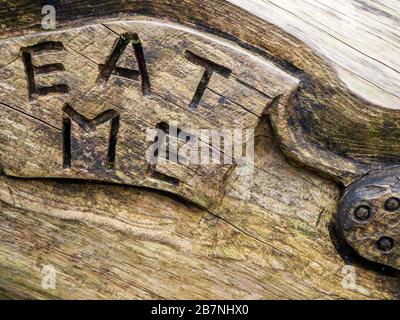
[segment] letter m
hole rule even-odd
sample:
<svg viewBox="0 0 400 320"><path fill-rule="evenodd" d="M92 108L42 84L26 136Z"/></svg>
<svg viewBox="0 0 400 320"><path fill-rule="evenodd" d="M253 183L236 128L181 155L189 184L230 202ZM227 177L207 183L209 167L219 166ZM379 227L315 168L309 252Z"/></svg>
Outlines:
<svg viewBox="0 0 400 320"><path fill-rule="evenodd" d="M63 110L65 114L63 120L63 168L71 168L72 149L76 148L77 143L76 140L72 139L72 120L78 124L81 129L87 134L93 134L99 125L109 121L111 122L111 128L110 126L107 154L105 165L106 169L110 170L114 169L115 161L117 138L120 117L117 111L110 109L103 112L91 119L87 118L76 111L68 104L64 105ZM95 143L99 141L98 139L94 139L93 141L85 143L84 150L79 150L84 156L91 152L94 152L96 158L96 154L100 147ZM95 158L95 163L99 166L99 160ZM86 150L90 148L92 150Z"/></svg>

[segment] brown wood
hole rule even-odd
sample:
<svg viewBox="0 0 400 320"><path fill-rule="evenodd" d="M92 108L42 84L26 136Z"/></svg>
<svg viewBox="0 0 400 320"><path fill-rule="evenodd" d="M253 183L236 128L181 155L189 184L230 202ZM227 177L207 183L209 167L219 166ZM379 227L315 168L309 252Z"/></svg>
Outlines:
<svg viewBox="0 0 400 320"><path fill-rule="evenodd" d="M400 254L397 245L399 238L398 209L400 208L399 193L399 168L395 167L390 170L383 170L367 174L349 188L344 195L342 203L339 209L338 220L342 230L343 236L362 256L370 260L379 262L383 264L398 268L400 264Z"/></svg>
<svg viewBox="0 0 400 320"><path fill-rule="evenodd" d="M225 298L398 299L398 271L368 261L344 244L333 225L342 189L367 172L395 166L399 152L399 115L389 98L379 105L370 97L376 93L358 83L359 92L348 86L347 80L325 56L293 34L226 1L125 1L57 2L57 31L41 30L40 4L2 3L5 9L0 12L0 163L3 171L0 180L0 295L6 298L144 298L206 299ZM149 166L144 157L149 144L145 130L170 123L192 134L197 129L224 128L255 129L255 165L253 175L240 176L236 164L207 166L169 165ZM57 278L55 290L43 288L43 265L55 267ZM353 270L354 276L348 286L348 270Z"/></svg>
<svg viewBox="0 0 400 320"><path fill-rule="evenodd" d="M175 193L205 207L217 204L224 192L221 188L222 181L229 170L235 170L232 165L210 166L157 165L157 172L174 179L175 183L154 178L147 168L146 151L153 141L147 138L146 129L156 128L160 123L172 123L189 133L199 129L236 129L255 128L261 116L279 96L279 105L285 104L298 84L298 80L282 71L271 63L263 61L231 44L192 30L152 20L104 23L67 31L15 39L3 42L0 49L11 63L6 66L6 73L14 75L3 82L3 86L13 89L3 92L1 106L1 135L7 137L2 144L2 168L7 175L26 177L61 177L90 179L155 188ZM138 69L133 46L118 47L122 36L137 32L146 59L142 61L147 67L149 94L142 91L143 80L138 79L132 80L110 74L106 77L98 65L104 66L115 50L122 52L118 60L118 66L129 70ZM214 72L195 110L189 106L206 68L188 56L189 54L197 59L205 59L219 65L229 65L229 76ZM36 90L33 98L27 89L27 70L20 58L20 50L32 52L30 59L36 66L46 66L56 61L64 66L62 71L43 74L31 73L33 77L29 81ZM109 123L118 114L117 151L112 170L108 170L106 161ZM63 164L62 139L63 117L71 120L70 134L75 141L71 149L72 157L67 169ZM92 128L87 128L75 117L79 114L92 119L108 110L116 114ZM68 86L68 94L40 94L41 87L55 90L52 84ZM25 130L38 133L20 140ZM63 48L52 54L51 47L57 44ZM16 162L13 151L19 149L20 161ZM35 54L38 42L43 49ZM88 45L94 37L95 43Z"/></svg>

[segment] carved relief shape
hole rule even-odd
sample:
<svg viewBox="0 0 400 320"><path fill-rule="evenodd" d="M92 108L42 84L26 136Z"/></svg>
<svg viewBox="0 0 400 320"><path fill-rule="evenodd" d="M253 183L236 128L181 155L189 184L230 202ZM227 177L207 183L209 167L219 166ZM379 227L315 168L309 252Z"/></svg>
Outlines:
<svg viewBox="0 0 400 320"><path fill-rule="evenodd" d="M288 104L300 81L269 61L249 52L230 42L180 26L152 21L129 21L102 24L43 35L39 34L21 38L16 42L6 40L0 43L0 50L15 60L6 67L15 75L7 80L7 85L14 90L0 92L1 134L4 140L0 155L1 164L6 174L23 177L55 177L87 179L150 187L175 193L202 206L208 207L218 202L221 194L221 184L228 175L237 175L235 162L203 166L180 163L149 165L145 158L149 143L146 130L157 128L163 123L171 124L193 136L208 149L211 141L203 141L195 132L199 129L255 129L264 113L274 104ZM14 150L20 150L19 163L7 155ZM28 134L20 134L18 122L31 129Z"/></svg>

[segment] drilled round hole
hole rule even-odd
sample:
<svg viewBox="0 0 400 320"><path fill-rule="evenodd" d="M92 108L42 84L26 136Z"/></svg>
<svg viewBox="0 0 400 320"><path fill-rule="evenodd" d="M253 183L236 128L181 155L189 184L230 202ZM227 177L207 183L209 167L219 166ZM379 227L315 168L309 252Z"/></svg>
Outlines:
<svg viewBox="0 0 400 320"><path fill-rule="evenodd" d="M358 207L357 207L354 212L354 216L359 220L363 221L367 220L370 217L371 213L371 209L367 206L363 205Z"/></svg>
<svg viewBox="0 0 400 320"><path fill-rule="evenodd" d="M377 242L377 246L380 251L386 252L390 251L393 247L394 246L394 242L392 238L384 236L385 237L381 237Z"/></svg>
<svg viewBox="0 0 400 320"><path fill-rule="evenodd" d="M395 197L390 197L392 198L388 198L385 203L385 209L389 211L394 211L400 208L400 201L399 199Z"/></svg>

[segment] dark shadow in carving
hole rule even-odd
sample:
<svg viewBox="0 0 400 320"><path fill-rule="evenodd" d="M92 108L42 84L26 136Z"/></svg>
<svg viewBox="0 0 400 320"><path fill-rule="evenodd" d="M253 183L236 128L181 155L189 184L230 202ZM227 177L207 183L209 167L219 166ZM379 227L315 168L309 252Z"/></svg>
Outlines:
<svg viewBox="0 0 400 320"><path fill-rule="evenodd" d="M63 120L62 134L63 140L63 167L64 169L72 167L71 166L71 119L67 117L64 117Z"/></svg>
<svg viewBox="0 0 400 320"><path fill-rule="evenodd" d="M190 103L189 108L192 110L196 110L199 103L206 89L212 75L215 72L221 75L227 79L231 74L231 70L221 65L215 63L205 58L199 56L188 50L186 50L185 53L186 58L192 63L200 66L204 68L205 70L194 95Z"/></svg>
<svg viewBox="0 0 400 320"><path fill-rule="evenodd" d="M150 164L147 170L148 174L153 178L163 181L176 186L180 185L180 180L174 177L165 174L156 170L157 164ZM165 122L161 122L156 125L156 128L161 130L164 132L163 141L159 143L163 144L167 142L167 139L171 125ZM172 158L177 159L178 155L173 151L170 150L167 144L166 151L166 160L170 160ZM178 136L180 132L182 132L181 128L174 127ZM154 151L154 156L157 158L159 154L157 147ZM158 142L158 136L155 136L154 144Z"/></svg>
<svg viewBox="0 0 400 320"><path fill-rule="evenodd" d="M63 168L71 168L71 120L75 121L78 125L86 131L95 131L97 126L108 121L111 121L108 149L106 161L106 168L110 170L114 169L115 163L117 138L120 122L120 117L116 110L107 110L101 113L91 120L75 111L70 105L66 104L63 108L63 110L67 116L63 121Z"/></svg>
<svg viewBox="0 0 400 320"><path fill-rule="evenodd" d="M51 93L62 94L68 93L70 89L67 84L61 84L50 86L44 87L40 87L36 86L35 79L35 74L46 74L59 71L65 71L64 65L60 63L49 64L40 66L34 66L32 62L32 53L39 53L45 51L60 51L64 49L62 42L47 41L49 42L40 43L32 46L26 47L21 49L22 55L22 59L24 64L25 70L27 76L28 88L28 97L31 101L36 99L40 96L45 96Z"/></svg>
<svg viewBox="0 0 400 320"><path fill-rule="evenodd" d="M392 267L368 260L359 255L355 250L342 239L341 232L338 226L335 222L331 222L328 227L330 237L335 248L337 252L346 264L355 265L362 267L366 269L388 276L395 278L400 278L400 271Z"/></svg>
<svg viewBox="0 0 400 320"><path fill-rule="evenodd" d="M98 77L96 83L102 86L106 84L112 74L121 77L132 80L137 80L140 74L141 79L142 89L143 96L151 94L151 89L149 76L147 70L144 54L140 39L136 33L123 33L116 42L112 51L105 64L98 65L100 72ZM130 42L133 47L139 70L133 70L125 68L117 67L117 62L127 47Z"/></svg>
<svg viewBox="0 0 400 320"><path fill-rule="evenodd" d="M65 71L65 68L63 64L61 63L53 63L55 64L50 64L39 66L33 66L35 74L44 74L59 71Z"/></svg>

